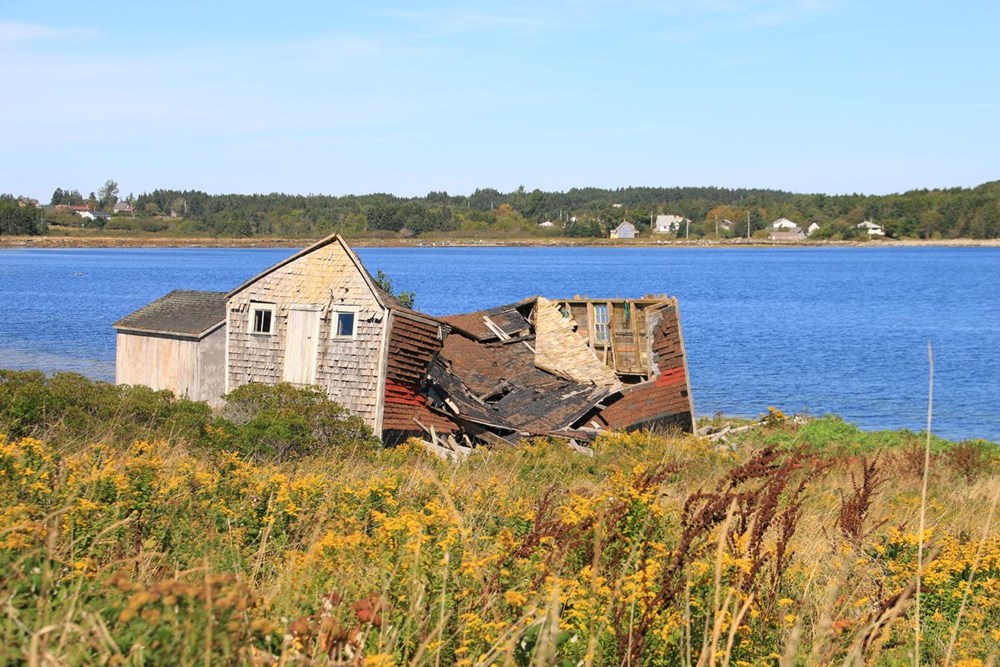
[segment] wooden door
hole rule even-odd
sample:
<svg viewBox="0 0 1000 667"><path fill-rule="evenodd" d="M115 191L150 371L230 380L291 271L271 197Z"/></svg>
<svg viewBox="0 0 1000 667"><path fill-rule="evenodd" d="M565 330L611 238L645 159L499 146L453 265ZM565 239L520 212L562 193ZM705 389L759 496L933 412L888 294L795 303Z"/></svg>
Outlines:
<svg viewBox="0 0 1000 667"><path fill-rule="evenodd" d="M285 360L282 380L297 385L315 385L318 359L318 347L320 316L320 311L315 309L297 308L293 306L289 311L285 344Z"/></svg>

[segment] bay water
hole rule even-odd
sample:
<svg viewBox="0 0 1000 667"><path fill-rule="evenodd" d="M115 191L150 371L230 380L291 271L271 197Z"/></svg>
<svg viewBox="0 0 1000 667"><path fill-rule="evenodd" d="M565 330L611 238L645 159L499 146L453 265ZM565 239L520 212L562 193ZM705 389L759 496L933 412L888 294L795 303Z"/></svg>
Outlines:
<svg viewBox="0 0 1000 667"><path fill-rule="evenodd" d="M414 291L418 310L439 315L482 309L532 296L639 297L649 293L678 296L696 413L756 416L772 405L789 413L838 414L866 429L925 428L928 390L928 343L933 347L935 371L933 431L953 439L980 438L1000 440L1000 248L682 248L422 247L418 248L361 248L356 251L372 274L383 269L397 291ZM227 291L296 251L292 249L115 248L111 249L0 249L0 368L79 372L95 379L113 380L115 347L113 321L174 289Z"/></svg>

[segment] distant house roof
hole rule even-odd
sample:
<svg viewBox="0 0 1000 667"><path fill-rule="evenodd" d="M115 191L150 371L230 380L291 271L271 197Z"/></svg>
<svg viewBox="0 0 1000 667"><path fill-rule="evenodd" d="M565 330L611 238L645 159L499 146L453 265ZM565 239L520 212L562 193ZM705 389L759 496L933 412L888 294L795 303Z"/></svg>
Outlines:
<svg viewBox="0 0 1000 667"><path fill-rule="evenodd" d="M114 326L117 330L176 335L188 337L202 338L225 322L226 317L227 295L223 292L212 292L175 290L115 322Z"/></svg>
<svg viewBox="0 0 1000 667"><path fill-rule="evenodd" d="M869 230L871 232L878 233L882 231L883 227L869 220L865 220L858 224L856 228Z"/></svg>
<svg viewBox="0 0 1000 667"><path fill-rule="evenodd" d="M775 229L794 229L799 227L798 223L783 217L778 219L771 223L771 227Z"/></svg>
<svg viewBox="0 0 1000 667"><path fill-rule="evenodd" d="M129 212L132 210L132 206L126 201L118 201L113 207L113 211L118 212Z"/></svg>
<svg viewBox="0 0 1000 667"><path fill-rule="evenodd" d="M620 225L611 231L610 236L612 238L634 238L636 235L637 229L634 224L628 221L623 221Z"/></svg>
<svg viewBox="0 0 1000 667"><path fill-rule="evenodd" d="M669 214L661 214L656 216L653 228L654 232L665 233L676 231L679 229L681 224L690 221L681 215Z"/></svg>

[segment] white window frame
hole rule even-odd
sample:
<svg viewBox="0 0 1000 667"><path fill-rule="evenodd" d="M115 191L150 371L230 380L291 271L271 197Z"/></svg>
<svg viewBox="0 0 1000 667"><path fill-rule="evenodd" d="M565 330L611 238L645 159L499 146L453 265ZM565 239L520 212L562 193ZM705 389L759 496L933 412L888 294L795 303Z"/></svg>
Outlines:
<svg viewBox="0 0 1000 667"><path fill-rule="evenodd" d="M594 313L594 321L595 341L601 345L607 345L610 341L611 304L607 303L595 303L593 311ZM598 313L603 313L604 321L599 317Z"/></svg>
<svg viewBox="0 0 1000 667"><path fill-rule="evenodd" d="M358 328L358 308L349 306L338 306L335 308L331 309L330 328L330 339L343 341L356 339ZM337 333L339 325L339 321L340 315L349 314L353 316L353 323L351 335L340 335Z"/></svg>
<svg viewBox="0 0 1000 667"><path fill-rule="evenodd" d="M276 333L276 317L277 309L276 304L257 302L250 302L248 328L251 335L260 336L274 336ZM256 317L258 312L270 312L269 330L265 331L256 331Z"/></svg>

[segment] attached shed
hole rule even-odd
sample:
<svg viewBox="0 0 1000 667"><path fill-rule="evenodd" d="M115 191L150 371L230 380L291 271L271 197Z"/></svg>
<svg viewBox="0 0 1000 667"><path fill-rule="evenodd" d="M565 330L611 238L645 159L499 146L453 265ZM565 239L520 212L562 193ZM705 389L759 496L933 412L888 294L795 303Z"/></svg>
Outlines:
<svg viewBox="0 0 1000 667"><path fill-rule="evenodd" d="M117 384L145 385L157 390L167 389L180 396L217 404L224 393L226 293L176 290L115 322L117 332L116 379Z"/></svg>

